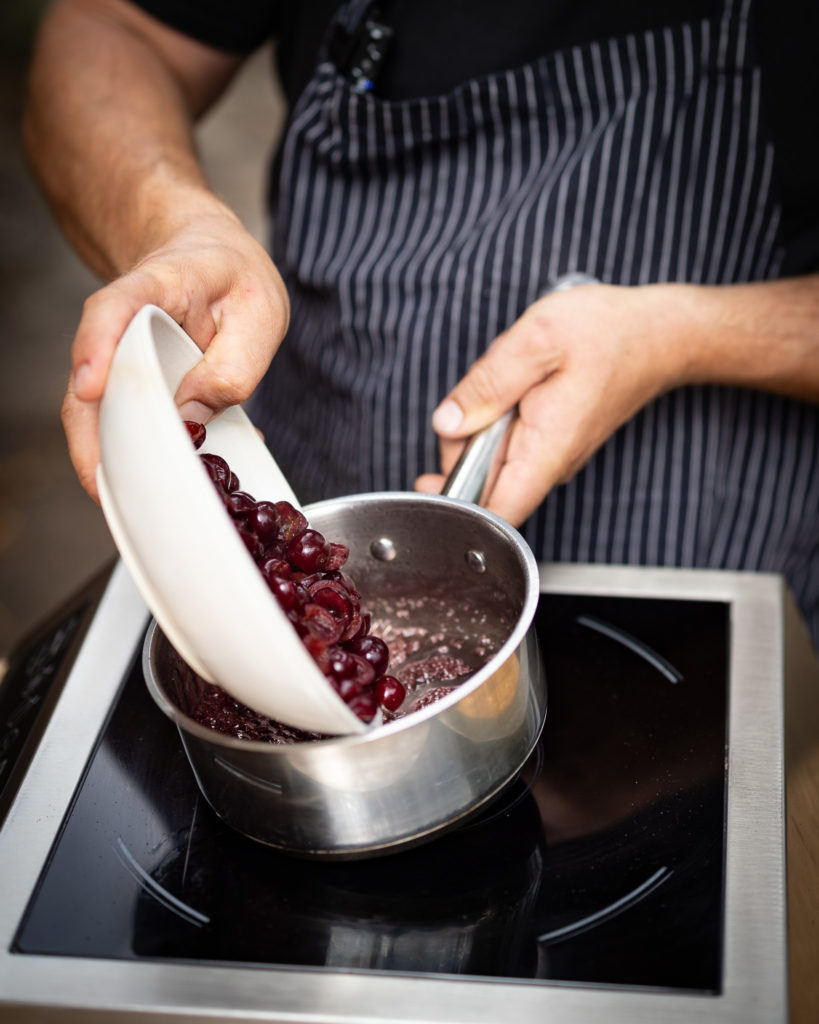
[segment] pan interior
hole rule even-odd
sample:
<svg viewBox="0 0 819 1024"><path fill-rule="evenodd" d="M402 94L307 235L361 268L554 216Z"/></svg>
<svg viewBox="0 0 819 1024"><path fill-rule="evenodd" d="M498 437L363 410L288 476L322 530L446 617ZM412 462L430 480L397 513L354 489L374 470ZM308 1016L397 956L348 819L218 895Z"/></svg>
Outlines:
<svg viewBox="0 0 819 1024"><path fill-rule="evenodd" d="M526 600L527 580L525 560L520 547L501 526L474 505L421 496L367 496L317 504L309 510L311 522L328 537L341 540L350 547L350 557L344 571L351 576L362 596L362 603L373 615L374 630L390 644L393 660L401 658L408 643L414 658L432 655L443 642L475 669L485 662L508 638L520 618Z"/></svg>

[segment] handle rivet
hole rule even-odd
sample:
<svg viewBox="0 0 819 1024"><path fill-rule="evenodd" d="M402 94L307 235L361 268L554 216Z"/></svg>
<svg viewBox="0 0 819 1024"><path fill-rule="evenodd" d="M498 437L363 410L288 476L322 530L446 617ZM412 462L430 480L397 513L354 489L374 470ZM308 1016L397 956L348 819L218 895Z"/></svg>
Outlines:
<svg viewBox="0 0 819 1024"><path fill-rule="evenodd" d="M467 550L465 557L466 563L473 571L480 574L486 572L487 567L485 557L483 553L475 550Z"/></svg>
<svg viewBox="0 0 819 1024"><path fill-rule="evenodd" d="M394 560L397 555L397 551L395 546L391 539L387 538L380 538L371 542L370 549L371 554L376 560L387 562Z"/></svg>

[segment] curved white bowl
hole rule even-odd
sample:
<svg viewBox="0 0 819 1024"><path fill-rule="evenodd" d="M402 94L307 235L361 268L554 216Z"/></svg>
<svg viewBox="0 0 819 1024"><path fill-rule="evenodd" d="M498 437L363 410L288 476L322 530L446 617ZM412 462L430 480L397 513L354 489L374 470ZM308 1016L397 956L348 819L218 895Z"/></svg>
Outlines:
<svg viewBox="0 0 819 1024"><path fill-rule="evenodd" d="M367 728L344 704L318 669L276 601L236 531L193 446L172 398L185 374L203 355L194 342L163 310L151 305L143 307L131 321L116 350L101 406L100 429L101 463L96 472L102 507L114 541L158 624L180 654L197 672L255 710L299 728L333 734L362 733ZM298 501L243 410L232 406L207 424L207 440L202 449L223 456L246 489L258 499Z"/></svg>

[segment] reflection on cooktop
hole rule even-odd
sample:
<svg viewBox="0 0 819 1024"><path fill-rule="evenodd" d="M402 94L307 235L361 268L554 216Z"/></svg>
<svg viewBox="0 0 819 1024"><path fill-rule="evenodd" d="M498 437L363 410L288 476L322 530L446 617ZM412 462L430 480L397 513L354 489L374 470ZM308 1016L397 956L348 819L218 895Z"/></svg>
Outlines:
<svg viewBox="0 0 819 1024"><path fill-rule="evenodd" d="M522 773L481 817L417 849L368 861L323 863L296 860L252 841L227 828L201 799L174 727L158 712L146 693L138 661L125 682L15 941L21 953L239 962L719 991L721 972L728 609L719 603L543 595L537 617L549 685L549 712L541 742Z"/></svg>

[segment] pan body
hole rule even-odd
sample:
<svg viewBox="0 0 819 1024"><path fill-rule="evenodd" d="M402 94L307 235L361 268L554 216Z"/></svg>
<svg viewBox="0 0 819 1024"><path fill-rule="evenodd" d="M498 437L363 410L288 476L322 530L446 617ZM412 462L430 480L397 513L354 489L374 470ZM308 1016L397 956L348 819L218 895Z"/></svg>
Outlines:
<svg viewBox="0 0 819 1024"><path fill-rule="evenodd" d="M204 684L191 673L179 673L177 655L154 623L146 637L143 662L148 689L161 709L176 723L202 793L219 816L232 827L254 839L302 857L356 859L392 852L423 842L480 811L516 777L537 742L545 720L547 702L546 682L533 623L539 592L537 565L525 542L508 524L471 503L439 496L389 493L354 496L317 503L305 510L312 527L350 547L351 555L344 571L352 577L375 623L373 631L386 633L391 646L415 656L444 651L478 668L468 681L433 704L360 735L278 745L240 740L206 729L188 717Z"/></svg>

